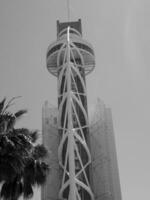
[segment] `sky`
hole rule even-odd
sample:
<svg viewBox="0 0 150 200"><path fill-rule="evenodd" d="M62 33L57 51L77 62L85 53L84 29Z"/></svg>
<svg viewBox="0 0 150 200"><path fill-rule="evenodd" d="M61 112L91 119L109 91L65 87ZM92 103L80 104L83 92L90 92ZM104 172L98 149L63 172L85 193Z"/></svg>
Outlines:
<svg viewBox="0 0 150 200"><path fill-rule="evenodd" d="M74 21L81 18L82 22L83 37L93 45L95 53L96 65L95 69L87 78L88 105L94 105L99 96L112 111L117 152L122 195L122 200L138 200L150 198L150 161L149 157L150 153L150 63L150 0L96 0L92 1L88 0L70 0L70 20ZM41 114L42 106L46 100L55 105L57 104L57 82L56 78L49 74L46 68L46 53L48 45L52 42L56 40L56 20L63 22L67 21L67 0L0 0L0 100L5 96L9 99L15 96L23 96L16 100L16 104L12 108L14 111L21 108L28 108L28 113L19 123L20 126L28 127L32 129L37 129L41 130ZM40 191L36 191L33 199L40 200Z"/></svg>

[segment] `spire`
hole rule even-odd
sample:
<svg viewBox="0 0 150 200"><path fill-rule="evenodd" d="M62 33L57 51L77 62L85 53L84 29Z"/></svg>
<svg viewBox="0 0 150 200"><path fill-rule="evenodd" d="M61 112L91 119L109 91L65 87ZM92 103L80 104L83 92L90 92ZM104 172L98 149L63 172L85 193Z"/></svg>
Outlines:
<svg viewBox="0 0 150 200"><path fill-rule="evenodd" d="M68 22L70 22L70 0L67 0L67 14Z"/></svg>

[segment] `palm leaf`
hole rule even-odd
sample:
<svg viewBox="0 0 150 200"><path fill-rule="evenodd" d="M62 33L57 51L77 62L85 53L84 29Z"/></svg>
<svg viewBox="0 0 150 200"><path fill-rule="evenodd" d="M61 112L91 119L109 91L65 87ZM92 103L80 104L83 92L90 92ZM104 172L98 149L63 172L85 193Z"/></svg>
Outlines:
<svg viewBox="0 0 150 200"><path fill-rule="evenodd" d="M1 197L5 200L16 200L22 195L23 191L23 187L21 181L18 181L16 177L15 180L12 182L6 182L2 185L1 194L0 192L0 197Z"/></svg>
<svg viewBox="0 0 150 200"><path fill-rule="evenodd" d="M1 157L0 160L0 182L7 181L11 181L15 178L16 174L16 172L12 166Z"/></svg>
<svg viewBox="0 0 150 200"><path fill-rule="evenodd" d="M32 185L36 184L35 183L35 159L34 161L31 157L26 163L26 165L24 169L23 178L23 182L26 183L27 182L31 184Z"/></svg>
<svg viewBox="0 0 150 200"><path fill-rule="evenodd" d="M48 151L42 143L42 145L38 144L40 145L36 145L34 148L33 154L32 154L35 160L39 159L43 159L48 156Z"/></svg>
<svg viewBox="0 0 150 200"><path fill-rule="evenodd" d="M5 182L2 186L0 196L2 198L5 200L9 200L10 196L12 192L11 193L12 188L10 183L9 182Z"/></svg>
<svg viewBox="0 0 150 200"><path fill-rule="evenodd" d="M32 143L35 143L37 140L39 135L37 130L32 131L30 132Z"/></svg>
<svg viewBox="0 0 150 200"><path fill-rule="evenodd" d="M27 113L27 110L23 109L25 110L20 110L18 111L14 114L17 119L21 117L23 115Z"/></svg>
<svg viewBox="0 0 150 200"><path fill-rule="evenodd" d="M6 99L5 97L0 103L0 113L4 112L3 111Z"/></svg>
<svg viewBox="0 0 150 200"><path fill-rule="evenodd" d="M40 161L36 162L35 171L35 180L37 185L41 185L45 183L48 171L49 171L49 168L47 164L43 162L38 162Z"/></svg>
<svg viewBox="0 0 150 200"><path fill-rule="evenodd" d="M33 195L33 191L32 186L39 185L45 183L47 175L49 168L47 164L40 161L47 156L48 152L46 148L42 145L34 145L38 137L38 131L32 131L28 129L24 128L14 128L15 124L20 117L28 111L24 110L20 110L15 113L14 114L8 111L8 108L14 104L14 100L20 97L14 97L6 103L5 97L0 103L0 182L3 183L1 189L0 196L5 200L17 200L22 193L25 198L31 198Z"/></svg>
<svg viewBox="0 0 150 200"><path fill-rule="evenodd" d="M16 99L22 97L20 96L16 96L18 97L14 97L9 100L5 106L4 106L2 114L3 113L4 114L10 106L14 105L13 101ZM6 100L4 103L5 105Z"/></svg>
<svg viewBox="0 0 150 200"><path fill-rule="evenodd" d="M12 189L11 193L12 191L11 196L12 200L16 200L22 195L23 189L22 183L18 178L17 176L13 182L11 182Z"/></svg>
<svg viewBox="0 0 150 200"><path fill-rule="evenodd" d="M33 197L33 190L31 185L30 183L29 185L27 181L25 184L24 182L23 189L23 195L25 199L28 199Z"/></svg>

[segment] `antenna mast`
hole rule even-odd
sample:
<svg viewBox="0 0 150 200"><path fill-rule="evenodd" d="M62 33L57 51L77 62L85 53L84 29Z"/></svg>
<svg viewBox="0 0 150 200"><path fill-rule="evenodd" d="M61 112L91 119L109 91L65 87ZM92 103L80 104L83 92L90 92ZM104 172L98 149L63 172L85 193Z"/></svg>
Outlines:
<svg viewBox="0 0 150 200"><path fill-rule="evenodd" d="M70 2L71 1L67 0L67 14L68 22L70 22Z"/></svg>

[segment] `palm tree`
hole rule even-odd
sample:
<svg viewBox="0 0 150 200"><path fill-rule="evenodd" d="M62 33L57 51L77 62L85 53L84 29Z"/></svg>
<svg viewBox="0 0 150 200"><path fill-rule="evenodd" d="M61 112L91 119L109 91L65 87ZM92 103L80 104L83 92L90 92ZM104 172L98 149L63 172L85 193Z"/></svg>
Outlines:
<svg viewBox="0 0 150 200"><path fill-rule="evenodd" d="M47 155L47 151L45 147L39 144L37 146L36 143L38 136L38 131L31 131L25 128L15 128L15 124L20 117L28 111L24 110L20 110L15 113L11 113L8 109L12 104L15 99L16 98L12 98L7 104L5 97L0 103L0 182L2 185L0 193L0 197L5 200L17 200L22 194L26 199L33 197L33 187L36 185L40 186L45 183L47 174L49 170L48 166L43 160Z"/></svg>

